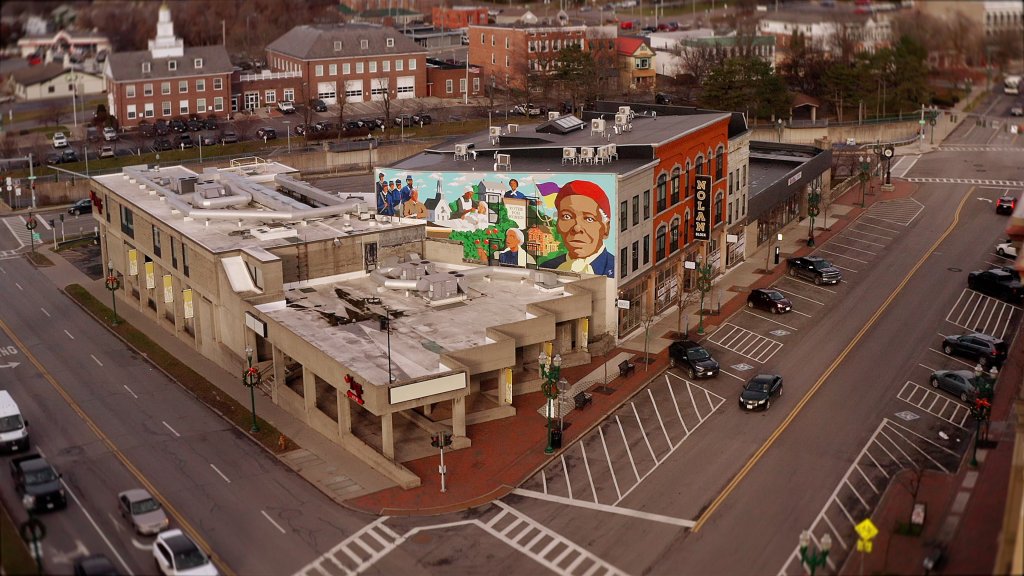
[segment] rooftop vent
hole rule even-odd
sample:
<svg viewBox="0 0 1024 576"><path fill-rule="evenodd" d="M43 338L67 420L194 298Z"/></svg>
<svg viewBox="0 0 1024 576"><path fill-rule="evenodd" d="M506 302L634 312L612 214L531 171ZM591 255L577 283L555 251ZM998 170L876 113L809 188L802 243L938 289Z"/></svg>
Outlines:
<svg viewBox="0 0 1024 576"><path fill-rule="evenodd" d="M297 231L293 228L289 226L277 226L273 227L260 227L251 229L251 233L254 238L260 241L289 238L293 237L297 237Z"/></svg>

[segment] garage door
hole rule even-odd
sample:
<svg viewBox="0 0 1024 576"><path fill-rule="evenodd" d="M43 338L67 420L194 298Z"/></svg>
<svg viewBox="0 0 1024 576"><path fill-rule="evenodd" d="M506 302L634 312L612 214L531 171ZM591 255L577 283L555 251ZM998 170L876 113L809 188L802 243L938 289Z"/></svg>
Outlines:
<svg viewBox="0 0 1024 576"><path fill-rule="evenodd" d="M319 82L318 87L317 98L323 100L328 105L332 105L337 103L336 83L332 82Z"/></svg>
<svg viewBox="0 0 1024 576"><path fill-rule="evenodd" d="M345 94L346 102L363 102L363 80L347 80L345 83Z"/></svg>
<svg viewBox="0 0 1024 576"><path fill-rule="evenodd" d="M410 99L415 98L415 76L397 77L396 96L399 99Z"/></svg>

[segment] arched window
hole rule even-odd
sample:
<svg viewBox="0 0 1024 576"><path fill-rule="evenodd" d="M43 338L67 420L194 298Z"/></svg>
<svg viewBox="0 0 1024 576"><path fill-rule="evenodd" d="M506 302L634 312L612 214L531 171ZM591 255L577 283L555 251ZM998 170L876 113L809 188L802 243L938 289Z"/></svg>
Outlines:
<svg viewBox="0 0 1024 576"><path fill-rule="evenodd" d="M691 171L691 165L689 160L687 160L683 179L683 184L685 197L689 197L691 194L691 177L690 179Z"/></svg>
<svg viewBox="0 0 1024 576"><path fill-rule="evenodd" d="M724 164L724 160L725 156L723 147L719 146L716 152L715 161L715 181L719 180L723 178Z"/></svg>
<svg viewBox="0 0 1024 576"><path fill-rule="evenodd" d="M684 213L683 227L681 237L681 241L684 246L689 242L691 226L690 215L689 208Z"/></svg>
<svg viewBox="0 0 1024 576"><path fill-rule="evenodd" d="M704 160L703 156L698 156L695 162L694 171L695 175L699 175L703 173L703 168Z"/></svg>
<svg viewBox="0 0 1024 576"><path fill-rule="evenodd" d="M671 254L675 253L680 248L679 219L675 217L671 222L669 252Z"/></svg>
<svg viewBox="0 0 1024 576"><path fill-rule="evenodd" d="M663 173L659 175L657 182L657 211L660 212L664 211L667 207L666 202L666 188L667 176Z"/></svg>
<svg viewBox="0 0 1024 576"><path fill-rule="evenodd" d="M663 260L666 256L666 227L663 225L658 228L656 235L656 261Z"/></svg>
<svg viewBox="0 0 1024 576"><path fill-rule="evenodd" d="M714 209L714 215L713 222L716 224L721 223L722 219L723 203L723 195L721 191L715 194Z"/></svg>
<svg viewBox="0 0 1024 576"><path fill-rule="evenodd" d="M679 203L680 199L680 167L674 167L672 172L671 195L671 205L675 205Z"/></svg>

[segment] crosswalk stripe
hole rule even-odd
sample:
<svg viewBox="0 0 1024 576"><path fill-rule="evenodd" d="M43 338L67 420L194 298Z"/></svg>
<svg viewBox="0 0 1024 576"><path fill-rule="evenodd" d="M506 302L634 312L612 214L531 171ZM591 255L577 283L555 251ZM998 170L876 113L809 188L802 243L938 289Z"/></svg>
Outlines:
<svg viewBox="0 0 1024 576"><path fill-rule="evenodd" d="M1001 186L1011 188L1024 188L1024 181L997 180L983 179L947 178L923 177L912 177L905 180L916 183L948 183L995 186Z"/></svg>

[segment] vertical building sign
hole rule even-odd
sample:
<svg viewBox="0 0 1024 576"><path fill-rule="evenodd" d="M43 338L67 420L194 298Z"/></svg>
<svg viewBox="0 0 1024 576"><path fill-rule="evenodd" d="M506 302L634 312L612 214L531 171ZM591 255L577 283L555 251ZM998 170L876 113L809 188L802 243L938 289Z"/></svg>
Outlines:
<svg viewBox="0 0 1024 576"><path fill-rule="evenodd" d="M189 319L194 318L193 297L192 289L184 289L182 292L182 297L184 313L184 318Z"/></svg>
<svg viewBox="0 0 1024 576"><path fill-rule="evenodd" d="M712 179L710 175L697 175L695 178L695 197L694 240L701 240L706 241L710 240L711 216L710 187L711 189Z"/></svg>
<svg viewBox="0 0 1024 576"><path fill-rule="evenodd" d="M147 289L155 289L155 264L151 261L147 261L144 266L145 268L145 277L146 285Z"/></svg>

